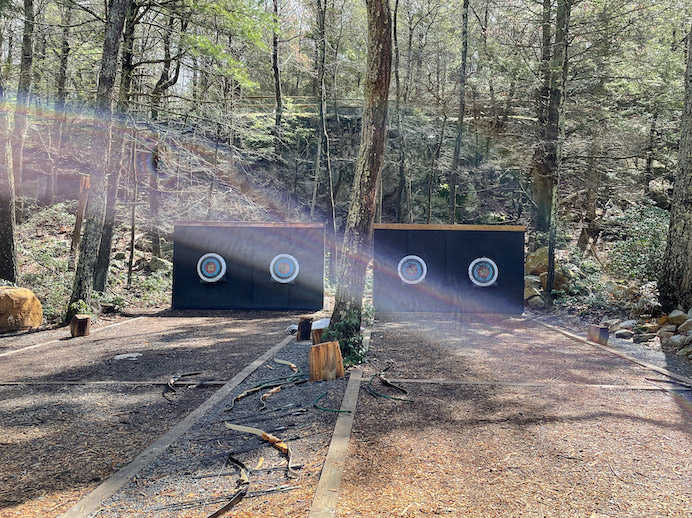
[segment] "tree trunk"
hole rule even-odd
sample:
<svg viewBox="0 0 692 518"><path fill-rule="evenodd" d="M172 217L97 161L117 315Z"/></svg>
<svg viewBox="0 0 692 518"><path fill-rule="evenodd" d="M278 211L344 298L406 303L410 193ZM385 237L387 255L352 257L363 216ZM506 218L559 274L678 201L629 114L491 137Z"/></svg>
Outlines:
<svg viewBox="0 0 692 518"><path fill-rule="evenodd" d="M366 268L372 257L373 226L375 209L375 195L384 159L387 122L388 99L391 69L391 18L388 0L366 0L368 24L368 52L364 90L364 101L360 147L356 167L342 252L339 263L339 276L332 324L343 322L351 313L354 317L347 332L354 335L359 333Z"/></svg>
<svg viewBox="0 0 692 518"><path fill-rule="evenodd" d="M150 172L149 198L150 216L150 226L149 233L152 245L152 257L161 258L160 215L160 193L158 187L158 179L159 157L160 149L157 144L152 151L150 158L149 170ZM212 198L214 181L212 180L210 188L209 201L210 208ZM211 208L208 211L211 213Z"/></svg>
<svg viewBox="0 0 692 518"><path fill-rule="evenodd" d="M280 19L279 18L279 0L273 0L273 5L274 23L278 26L273 29L272 38L272 69L274 81L275 101L275 118L274 135L275 143L274 148L278 159L280 155L281 147L281 129L283 106L280 69L279 64L279 40L278 35Z"/></svg>
<svg viewBox="0 0 692 518"><path fill-rule="evenodd" d="M316 28L317 32L316 47L316 68L317 72L316 87L316 91L318 98L318 115L317 148L314 170L314 180L310 216L312 218L314 214L317 199L318 187L322 173L322 155L323 155L326 137L326 126L325 122L326 102L325 70L326 66L326 36L325 32L326 10L326 0L317 0L317 11Z"/></svg>
<svg viewBox="0 0 692 518"><path fill-rule="evenodd" d="M168 23L164 32L163 44L164 52L163 66L160 76L151 93L151 116L153 120L157 120L163 95L166 91L177 83L179 76L182 57L178 56L176 63L175 69L172 76L170 71L173 58L171 57L170 46L170 42L175 22L175 18L172 14L168 19ZM181 18L181 35L185 32L187 25L187 21ZM178 45L178 50L180 54L180 45Z"/></svg>
<svg viewBox="0 0 692 518"><path fill-rule="evenodd" d="M21 212L23 191L22 159L28 124L28 108L30 100L30 94L32 75L33 49L34 19L34 13L33 0L24 0L24 23L22 40L20 69L14 123L12 152L14 157L12 161L17 205Z"/></svg>
<svg viewBox="0 0 692 518"><path fill-rule="evenodd" d="M67 5L62 12L61 21L63 25L62 29L58 71L56 79L56 96L55 107L56 115L53 127L51 166L46 199L46 204L51 206L54 202L55 196L57 168L55 163L57 158L62 150L66 117L67 81L67 74L69 57L71 50L69 36L73 10L72 6Z"/></svg>
<svg viewBox="0 0 692 518"><path fill-rule="evenodd" d="M75 312L73 304L80 300L90 304L93 285L94 273L105 214L107 183L106 173L108 161L103 159L109 155L111 116L111 97L115 80L118 54L127 5L130 0L113 0L106 25L104 42L95 103L95 119L90 156L92 188L86 208L84 234L80 244L79 259L75 276L75 281L66 316L68 322Z"/></svg>
<svg viewBox="0 0 692 518"><path fill-rule="evenodd" d="M551 105L551 69L551 0L543 0L541 58L539 73L541 84L537 94L538 143L534 152L531 174L532 179L535 210L535 223L537 231L545 232L549 230L552 201L552 190L553 176L556 166L556 157L555 142L551 140L549 126L557 127L557 114L550 111Z"/></svg>
<svg viewBox="0 0 692 518"><path fill-rule="evenodd" d="M692 307L692 255L690 251L692 247L692 28L687 37L687 64L685 76L685 91L684 104L681 122L681 133L679 147L678 170L674 185L669 230L661 277L659 281L660 301L665 311L680 308L686 311Z"/></svg>
<svg viewBox="0 0 692 518"><path fill-rule="evenodd" d="M9 106L5 98L5 90L2 77L0 75L0 278L15 283L18 277L15 241L15 198L14 179L12 169L12 155L10 142L11 138L9 115Z"/></svg>
<svg viewBox="0 0 692 518"><path fill-rule="evenodd" d="M124 132L119 130L112 145L112 151L108 165L109 173L105 216L102 236L100 242L94 276L94 289L101 292L105 291L107 286L113 239L117 201L122 164L122 159L125 143ZM137 15L139 6L132 0L127 7L123 37L123 45L120 82L116 110L116 117L120 124L122 130L125 125L134 68L133 64L134 48L134 33L137 21Z"/></svg>
<svg viewBox="0 0 692 518"><path fill-rule="evenodd" d="M469 0L464 0L462 10L462 49L461 56L462 60L459 71L459 104L455 143L453 155L452 168L452 172L449 185L449 224L456 224L456 203L458 172L460 163L466 95L466 84L467 80L466 75L468 48L468 22Z"/></svg>
<svg viewBox="0 0 692 518"><path fill-rule="evenodd" d="M549 113L556 117L555 124L549 123L548 128L548 138L554 143L555 153L555 168L552 175L549 221L548 271L546 293L546 306L552 306L555 271L555 245L558 214L558 195L560 171L562 167L562 154L565 135L565 115L564 108L566 96L566 84L568 68L568 57L569 31L572 0L558 0L556 17L555 49L553 59Z"/></svg>

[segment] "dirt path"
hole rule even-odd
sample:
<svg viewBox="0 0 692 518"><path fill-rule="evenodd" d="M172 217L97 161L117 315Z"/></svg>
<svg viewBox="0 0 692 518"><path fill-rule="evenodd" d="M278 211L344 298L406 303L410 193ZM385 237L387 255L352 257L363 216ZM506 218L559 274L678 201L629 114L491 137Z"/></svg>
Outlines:
<svg viewBox="0 0 692 518"><path fill-rule="evenodd" d="M376 399L361 390L349 453L336 516L389 517L393 516L516 517L683 517L692 515L692 423L689 399L650 388L676 386L670 383L649 381L665 378L617 357L571 340L527 320L478 318L455 322L442 320L439 315L417 316L413 322L388 320L377 323L370 342L374 360L366 367L365 378L391 363L387 378L430 378L463 381L468 384L398 383L409 390L414 403ZM377 384L377 391L395 393Z"/></svg>
<svg viewBox="0 0 692 518"><path fill-rule="evenodd" d="M228 380L265 351L283 339L287 325L296 321L296 316L284 313L219 313L212 316L191 316L168 312L102 330L87 337L62 341L65 329L0 339L0 350L7 351L55 340L39 347L0 358L0 382L25 382L29 384L0 387L0 517L56 517L132 458L210 396L217 388L182 388L163 397L162 386L131 384L92 384L96 381L166 381L175 373L202 371L195 379ZM116 360L115 356L127 353L142 354L134 360ZM85 384L54 384L65 381L79 381Z"/></svg>

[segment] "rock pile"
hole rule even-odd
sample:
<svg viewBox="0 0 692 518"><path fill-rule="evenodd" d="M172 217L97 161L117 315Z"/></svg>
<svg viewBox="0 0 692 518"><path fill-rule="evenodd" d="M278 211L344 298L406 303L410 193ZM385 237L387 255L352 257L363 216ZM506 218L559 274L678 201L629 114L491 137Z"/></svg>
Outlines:
<svg viewBox="0 0 692 518"><path fill-rule="evenodd" d="M692 358L692 308L686 313L678 309L657 319L645 320L634 320L604 319L600 325L608 326L609 330L616 338L629 339L636 343L642 343L649 342L657 338L659 339L662 347L677 351L677 355Z"/></svg>
<svg viewBox="0 0 692 518"><path fill-rule="evenodd" d="M543 247L528 255L525 261L525 275L524 298L525 304L529 307L544 307L544 294L547 287L548 253L548 247ZM555 290L564 290L570 282L571 276L571 272L556 263L555 268L555 276L553 285Z"/></svg>

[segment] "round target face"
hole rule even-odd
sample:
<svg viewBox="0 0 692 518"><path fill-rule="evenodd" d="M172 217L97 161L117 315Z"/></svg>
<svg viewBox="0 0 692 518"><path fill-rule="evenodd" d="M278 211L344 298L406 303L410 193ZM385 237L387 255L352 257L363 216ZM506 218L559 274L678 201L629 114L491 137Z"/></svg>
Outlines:
<svg viewBox="0 0 692 518"><path fill-rule="evenodd" d="M406 284L416 284L421 282L427 276L427 265L423 259L414 255L410 255L401 259L398 265L397 270L399 278Z"/></svg>
<svg viewBox="0 0 692 518"><path fill-rule="evenodd" d="M199 276L202 281L213 283L222 279L226 272L226 262L219 254L213 253L206 253L198 260L197 267L197 271Z"/></svg>
<svg viewBox="0 0 692 518"><path fill-rule="evenodd" d="M299 272L299 263L292 255L286 254L279 254L271 261L270 268L270 273L273 279L280 283L289 283L295 279Z"/></svg>
<svg viewBox="0 0 692 518"><path fill-rule="evenodd" d="M493 284L497 279L499 271L496 263L492 259L485 257L481 257L476 259L469 265L468 272L470 280L476 285L482 287L487 287Z"/></svg>

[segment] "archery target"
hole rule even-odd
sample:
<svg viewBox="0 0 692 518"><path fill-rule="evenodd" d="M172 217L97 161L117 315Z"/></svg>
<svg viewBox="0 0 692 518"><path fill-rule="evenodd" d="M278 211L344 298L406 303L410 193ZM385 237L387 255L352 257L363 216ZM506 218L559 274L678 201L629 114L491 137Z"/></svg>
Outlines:
<svg viewBox="0 0 692 518"><path fill-rule="evenodd" d="M400 279L407 284L417 284L424 280L427 274L427 266L424 260L418 256L410 255L401 259L397 268L397 272Z"/></svg>
<svg viewBox="0 0 692 518"><path fill-rule="evenodd" d="M491 286L497 279L499 271L496 263L491 259L487 257L480 257L471 262L468 269L468 274L470 279L476 286L483 287Z"/></svg>
<svg viewBox="0 0 692 518"><path fill-rule="evenodd" d="M270 274L274 280L280 283L290 283L296 278L299 272L299 263L292 255L286 254L279 254L272 259L270 266Z"/></svg>
<svg viewBox="0 0 692 518"><path fill-rule="evenodd" d="M216 282L223 278L226 272L226 262L219 254L213 253L206 253L197 261L197 272L199 277L202 281L211 283Z"/></svg>

